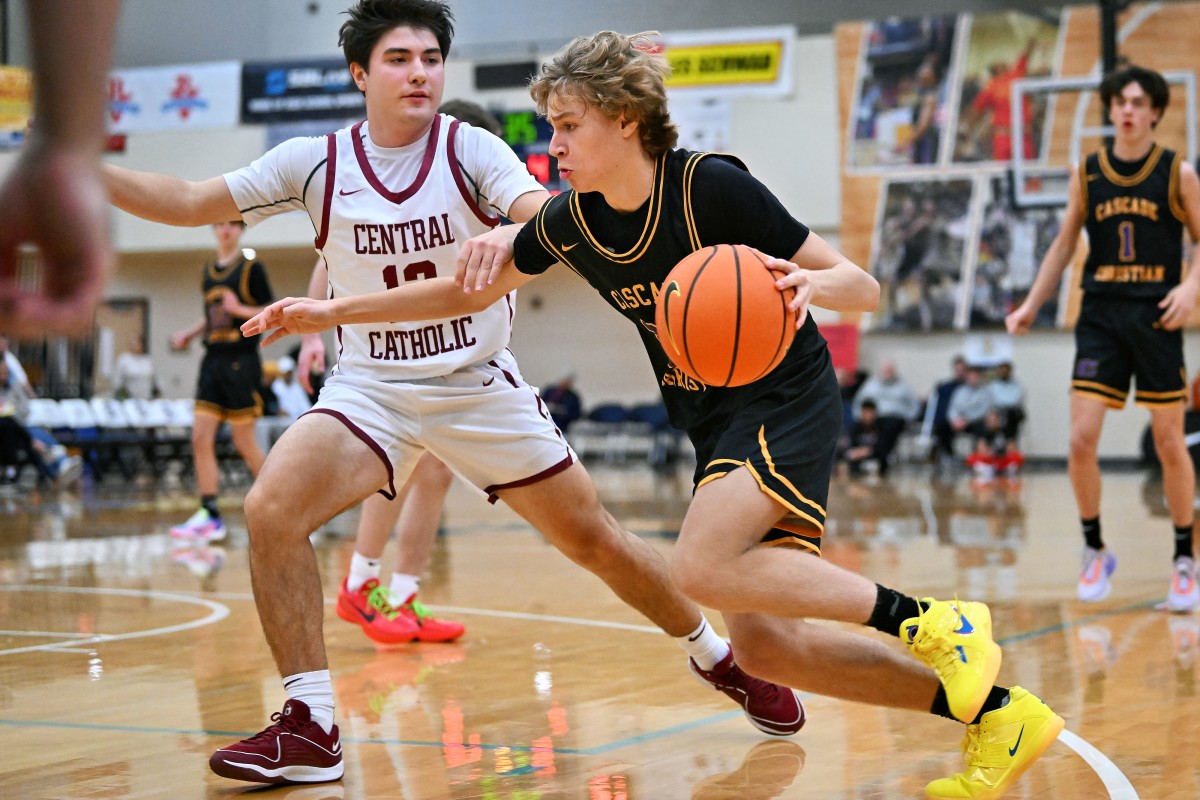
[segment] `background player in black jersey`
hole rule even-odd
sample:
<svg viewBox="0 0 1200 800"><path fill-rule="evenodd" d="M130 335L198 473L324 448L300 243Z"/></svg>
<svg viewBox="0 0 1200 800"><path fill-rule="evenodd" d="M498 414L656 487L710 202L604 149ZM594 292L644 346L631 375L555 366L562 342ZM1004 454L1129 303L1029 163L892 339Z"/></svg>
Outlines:
<svg viewBox="0 0 1200 800"><path fill-rule="evenodd" d="M239 243L246 224L240 221L213 224L217 246L216 259L203 267L202 280L204 315L197 323L172 335L170 344L174 350L185 350L193 338L202 334L205 348L197 382L192 444L193 461L200 507L187 521L171 529L172 536L221 540L226 533L217 502L219 475L215 441L222 422L229 422L233 444L253 475L257 476L265 458L255 436L255 425L262 412L260 391L262 368L256 340L242 337L238 326L273 300L265 266L257 260L249 260Z"/></svg>
<svg viewBox="0 0 1200 800"><path fill-rule="evenodd" d="M1175 529L1173 563L1167 606L1171 611L1190 612L1200 606L1193 550L1195 472L1185 441L1184 420L1187 390L1181 331L1200 294L1200 248L1195 248L1187 277L1182 279L1182 229L1185 224L1194 241L1200 241L1200 186L1195 169L1179 155L1154 143L1154 129L1169 102L1169 88L1160 73L1131 65L1105 76L1098 91L1116 130L1113 145L1090 155L1071 172L1067 206L1060 230L1046 254L1027 299L1005 320L1010 333L1027 334L1041 305L1057 291L1064 269L1072 262L1080 232L1086 227L1090 244L1082 281L1084 295L1075 331L1076 351L1072 377L1070 448L1068 466L1081 519L1086 550L1076 592L1082 601L1098 601L1109 595L1116 558L1104 547L1100 525L1101 477L1096 449L1107 409L1124 407L1132 376L1136 377L1135 403L1149 409L1154 443L1162 468L1164 490Z"/></svg>
<svg viewBox="0 0 1200 800"><path fill-rule="evenodd" d="M652 54L653 38L606 32L574 40L543 66L530 91L554 129L550 150L572 190L550 199L516 237L512 261L493 261L494 231L467 242L459 257L461 292L450 278L426 280L386 292L322 301L301 298L281 300L242 328L252 334L280 325L267 341L351 321L433 318L483 307L560 261L574 270L639 329L674 424L687 430L697 450L696 489L672 558L671 574L687 596L721 611L745 669L772 681L834 697L937 714L970 723L963 752L973 754L964 773L930 783L928 798L996 797L1054 741L1064 722L1026 689L994 687L1001 654L991 637L990 611L982 603L917 600L818 558L828 485L841 424L841 399L828 348L808 311L809 303L837 310L872 310L880 298L877 282L799 222L736 159L676 150L677 132L666 105L666 61ZM745 243L773 256L768 265L786 273L776 286L796 288L797 337L780 367L760 381L738 388L706 387L686 377L669 362L653 331L656 297L670 269L687 253L716 243ZM866 625L902 639L924 665L904 657L882 641L837 627L805 622L805 617Z"/></svg>

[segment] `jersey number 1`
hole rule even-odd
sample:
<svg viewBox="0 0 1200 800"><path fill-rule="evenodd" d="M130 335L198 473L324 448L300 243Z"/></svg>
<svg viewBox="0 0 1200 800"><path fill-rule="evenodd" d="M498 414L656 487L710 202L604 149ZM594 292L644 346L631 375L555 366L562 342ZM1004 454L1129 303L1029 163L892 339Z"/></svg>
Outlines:
<svg viewBox="0 0 1200 800"><path fill-rule="evenodd" d="M1123 262L1129 262L1135 260L1134 233L1134 224L1130 221L1123 221L1118 225L1119 245L1119 259Z"/></svg>

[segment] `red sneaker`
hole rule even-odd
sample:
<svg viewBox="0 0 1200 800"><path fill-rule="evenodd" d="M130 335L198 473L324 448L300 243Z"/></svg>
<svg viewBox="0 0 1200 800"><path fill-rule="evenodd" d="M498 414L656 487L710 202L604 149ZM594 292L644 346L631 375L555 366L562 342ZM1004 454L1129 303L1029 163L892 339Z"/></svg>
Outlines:
<svg viewBox="0 0 1200 800"><path fill-rule="evenodd" d="M404 602L395 606L399 612L413 624L417 626L416 639L421 642L450 642L462 636L465 631L465 626L459 622L436 619L430 613L416 598L415 592ZM391 595L393 603L397 597Z"/></svg>
<svg viewBox="0 0 1200 800"><path fill-rule="evenodd" d="M210 768L218 775L231 779L271 784L290 783L316 783L339 780L342 776L344 769L339 733L336 724L328 735L318 723L313 722L308 705L298 700L288 700L281 712L272 715L273 724L254 736L214 752L209 761Z"/></svg>
<svg viewBox="0 0 1200 800"><path fill-rule="evenodd" d="M379 585L378 579L372 578L362 585L357 592L350 592L344 580L339 593L336 608L337 614L341 619L360 625L367 637L381 644L397 644L410 642L419 638L420 629L418 623L391 605L387 588Z"/></svg>
<svg viewBox="0 0 1200 800"><path fill-rule="evenodd" d="M688 659L689 669L703 682L728 696L742 707L747 718L754 727L763 732L775 736L785 736L794 734L802 728L806 720L805 710L798 694L792 689L765 681L747 674L736 664L731 650L711 671L702 670L692 658Z"/></svg>

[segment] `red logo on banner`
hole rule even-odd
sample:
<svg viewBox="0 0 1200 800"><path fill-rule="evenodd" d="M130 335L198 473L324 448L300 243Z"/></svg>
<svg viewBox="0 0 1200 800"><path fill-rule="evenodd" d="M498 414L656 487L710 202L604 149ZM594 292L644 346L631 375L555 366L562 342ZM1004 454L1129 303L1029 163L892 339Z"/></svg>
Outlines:
<svg viewBox="0 0 1200 800"><path fill-rule="evenodd" d="M109 77L108 108L110 116L113 122L118 122L125 113L137 114L141 109L133 102L133 93L126 91L124 81L118 77Z"/></svg>
<svg viewBox="0 0 1200 800"><path fill-rule="evenodd" d="M196 106L204 107L203 103L194 102L201 92L193 83L190 75L181 74L176 77L176 84L170 95L174 102L168 105L177 109L182 119L187 120L192 110Z"/></svg>

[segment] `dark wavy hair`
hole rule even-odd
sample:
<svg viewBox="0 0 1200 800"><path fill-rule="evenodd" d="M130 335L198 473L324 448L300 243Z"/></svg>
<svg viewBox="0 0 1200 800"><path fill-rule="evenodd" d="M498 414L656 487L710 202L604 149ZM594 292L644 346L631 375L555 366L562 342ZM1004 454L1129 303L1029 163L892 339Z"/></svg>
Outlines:
<svg viewBox="0 0 1200 800"><path fill-rule="evenodd" d="M1124 87L1132 83L1137 83L1148 96L1154 109L1164 113L1170 101L1170 92L1168 84L1162 75L1155 71L1135 65L1131 65L1111 72L1105 76L1099 87L1099 93L1106 112L1111 106L1112 100L1119 96Z"/></svg>
<svg viewBox="0 0 1200 800"><path fill-rule="evenodd" d="M453 15L447 3L440 0L361 0L345 12L350 17L339 29L339 45L343 50L347 64L357 63L367 70L372 50L384 34L397 27L406 26L430 31L437 39L443 59L448 57L453 36Z"/></svg>

